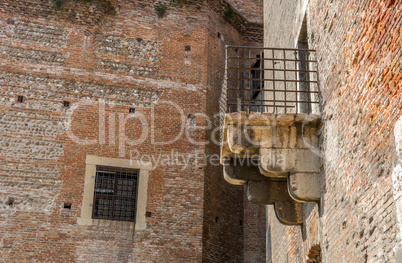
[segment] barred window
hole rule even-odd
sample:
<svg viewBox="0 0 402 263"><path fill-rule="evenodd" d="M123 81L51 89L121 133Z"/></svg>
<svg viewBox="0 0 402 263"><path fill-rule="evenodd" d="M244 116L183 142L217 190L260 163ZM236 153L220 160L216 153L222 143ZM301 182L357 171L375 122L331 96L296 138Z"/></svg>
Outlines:
<svg viewBox="0 0 402 263"><path fill-rule="evenodd" d="M104 166L96 166L96 172L92 218L96 219L100 219L135 222L136 217L138 185L139 170L135 169L124 168Z"/></svg>

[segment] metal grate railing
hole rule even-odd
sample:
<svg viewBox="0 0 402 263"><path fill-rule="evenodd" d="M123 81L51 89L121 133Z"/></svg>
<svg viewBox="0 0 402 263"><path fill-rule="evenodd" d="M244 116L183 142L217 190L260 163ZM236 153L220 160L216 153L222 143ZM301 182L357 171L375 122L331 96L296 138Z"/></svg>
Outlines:
<svg viewBox="0 0 402 263"><path fill-rule="evenodd" d="M136 210L138 186L138 180L139 170L133 169L115 167L101 166L97 166L95 181L93 213L93 218L100 219L123 221L130 221L135 222L136 216Z"/></svg>
<svg viewBox="0 0 402 263"><path fill-rule="evenodd" d="M234 46L227 46L226 53L226 84L224 88L224 96L226 100L226 112L238 112L242 111L251 112L263 112L280 114L295 113L313 113L318 112L318 83L316 55L314 50L306 49L269 48Z"/></svg>

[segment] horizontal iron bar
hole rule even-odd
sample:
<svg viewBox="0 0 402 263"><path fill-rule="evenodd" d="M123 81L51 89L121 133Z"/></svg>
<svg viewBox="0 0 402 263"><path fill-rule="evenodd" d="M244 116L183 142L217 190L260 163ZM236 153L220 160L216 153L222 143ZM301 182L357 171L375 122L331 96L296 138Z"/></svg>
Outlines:
<svg viewBox="0 0 402 263"><path fill-rule="evenodd" d="M228 68L228 70L245 70L262 71L268 71L266 70L273 71L278 71L295 72L304 72L317 73L317 71L301 70L286 69L276 68Z"/></svg>
<svg viewBox="0 0 402 263"><path fill-rule="evenodd" d="M251 100L243 99L240 101L245 102L275 102L298 103L314 103L318 104L320 102L316 101L310 101L292 100L257 100ZM238 105L235 103L239 101L232 99L227 99L228 105ZM252 105L255 106L262 106L260 105ZM229 103L232 102L234 103ZM246 105L248 105L247 103Z"/></svg>
<svg viewBox="0 0 402 263"><path fill-rule="evenodd" d="M290 59L272 58L259 58L258 60L266 60L282 62L280 61L300 62L306 62L317 63L317 61L315 60L306 60L294 59ZM250 58L252 57L247 58L243 57L227 57L227 60L231 59L242 60L252 60L254 61L258 59L255 58Z"/></svg>
<svg viewBox="0 0 402 263"><path fill-rule="evenodd" d="M262 91L281 92L287 92L300 93L317 94L320 92L316 91L308 91L290 90L280 90L274 89L276 90L270 89L239 89L229 88L226 90L231 91L249 91L253 92Z"/></svg>
<svg viewBox="0 0 402 263"><path fill-rule="evenodd" d="M289 108L295 108L295 106L291 106L277 105L255 105L243 104L245 105L239 105L242 106L259 107L279 107L286 108L284 107ZM230 104L233 105L235 104Z"/></svg>
<svg viewBox="0 0 402 263"><path fill-rule="evenodd" d="M263 81L271 81L292 82L303 82L314 83L318 83L318 81L308 80L297 80L279 79L262 79L244 78L227 78L227 80L243 80L258 81L262 82Z"/></svg>
<svg viewBox="0 0 402 263"><path fill-rule="evenodd" d="M239 46L227 45L226 48L229 49L231 48L236 49L234 48L241 49L251 49L268 50L280 50L297 51L301 50L302 51L307 51L314 52L317 50L311 49L303 49L285 48L280 48L262 47L255 47L243 46Z"/></svg>

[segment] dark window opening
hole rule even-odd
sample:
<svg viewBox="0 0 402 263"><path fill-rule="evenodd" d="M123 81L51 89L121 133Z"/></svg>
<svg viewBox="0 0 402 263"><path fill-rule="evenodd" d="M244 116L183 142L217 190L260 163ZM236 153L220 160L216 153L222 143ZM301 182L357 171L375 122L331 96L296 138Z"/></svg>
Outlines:
<svg viewBox="0 0 402 263"><path fill-rule="evenodd" d="M19 103L23 103L24 101L24 97L22 96L18 96L17 100Z"/></svg>
<svg viewBox="0 0 402 263"><path fill-rule="evenodd" d="M298 99L301 103L299 105L301 113L311 113L310 97L308 92L310 91L309 82L309 73L308 75L309 67L308 63L309 57L309 51L303 51L302 49L309 49L308 42L307 19L305 16L304 18L298 40L298 48L300 49L298 53L298 80L302 82L299 83L298 90L302 92L298 92Z"/></svg>
<svg viewBox="0 0 402 263"><path fill-rule="evenodd" d="M69 107L70 106L70 102L66 101L63 102L64 107Z"/></svg>
<svg viewBox="0 0 402 263"><path fill-rule="evenodd" d="M264 76L264 72L263 70L264 66L263 55L262 58L260 54L259 54L257 55L256 56L256 62L252 65L251 76L252 80L251 87L254 91L252 91L251 95L251 99L253 100L257 99L258 95L262 92L261 91L264 87L264 80L263 82Z"/></svg>
<svg viewBox="0 0 402 263"><path fill-rule="evenodd" d="M139 170L135 169L101 166L97 166L95 181L93 213L93 219L100 219L135 222L136 215L138 186Z"/></svg>

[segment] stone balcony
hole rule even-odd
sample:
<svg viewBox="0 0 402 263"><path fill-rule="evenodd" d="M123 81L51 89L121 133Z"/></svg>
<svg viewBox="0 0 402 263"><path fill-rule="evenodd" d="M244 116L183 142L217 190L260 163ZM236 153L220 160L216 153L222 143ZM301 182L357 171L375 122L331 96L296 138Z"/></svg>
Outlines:
<svg viewBox="0 0 402 263"><path fill-rule="evenodd" d="M298 56L297 52L314 53L310 50L251 48L243 62L239 62L245 54L239 49L247 49L243 47L236 47L235 54L231 55L232 47L228 47L227 73L224 104L226 111L223 123L221 154L225 180L234 185L247 185L248 199L255 204L274 205L274 209L279 221L288 225L297 225L303 222L303 202L320 202L320 157L318 132L321 126L321 118L318 114L318 91L316 77L316 71L311 68L314 61L311 54ZM287 54L296 56L288 59Z"/></svg>

